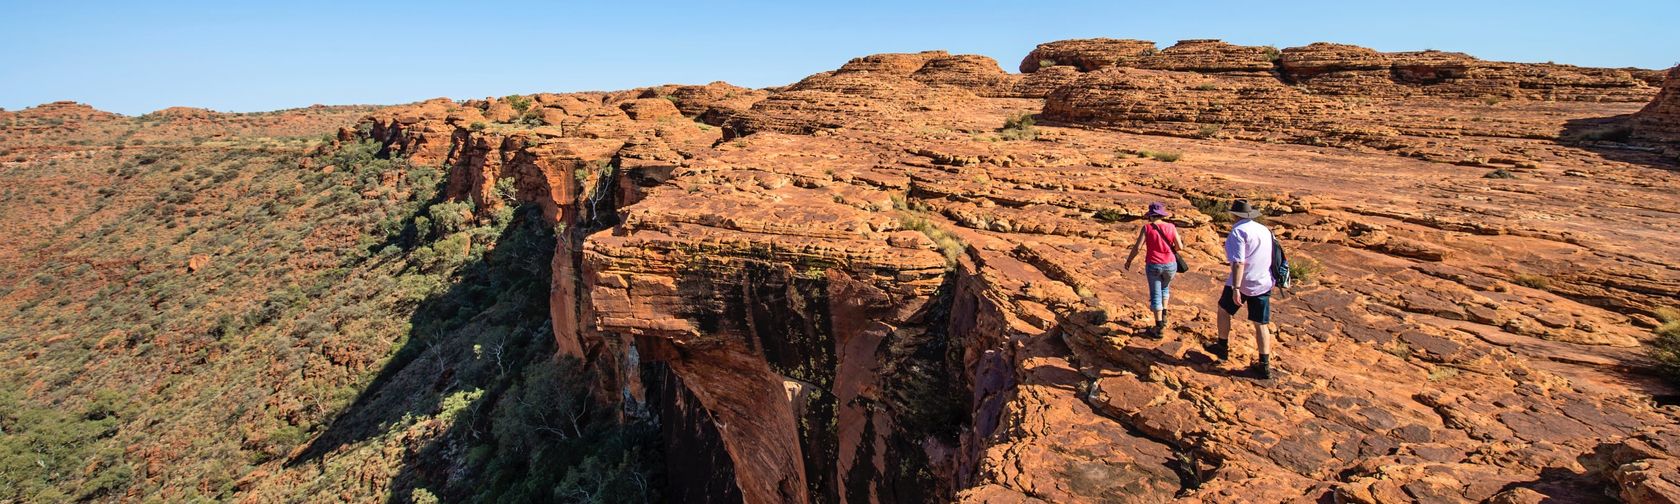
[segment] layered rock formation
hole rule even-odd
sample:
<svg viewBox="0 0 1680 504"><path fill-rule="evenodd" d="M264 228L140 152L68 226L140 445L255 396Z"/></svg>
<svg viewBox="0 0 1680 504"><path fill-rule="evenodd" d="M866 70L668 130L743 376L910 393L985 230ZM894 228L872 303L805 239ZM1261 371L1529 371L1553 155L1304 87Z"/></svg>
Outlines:
<svg viewBox="0 0 1680 504"><path fill-rule="evenodd" d="M1452 53L1385 53L1325 44L1279 51L1192 40L1158 51L1149 42L1101 39L1043 44L1021 64L1026 76L1004 74L990 59L933 52L869 56L770 92L712 85L455 102L436 100L375 115L362 133L385 144L386 154L450 168L449 196L495 208L502 178L560 227L550 308L560 352L586 359L601 374L600 395L631 417L657 418L670 453L668 494L686 501L805 502L1088 502L1239 501L1444 502L1587 498L1608 491L1638 502L1670 498L1677 409L1652 402L1672 389L1635 373L1656 312L1680 294L1672 171L1616 161L1555 142L1566 122L1634 112L1646 85L1623 71L1487 63ZM1239 196L1258 202L1297 260L1320 267L1276 307L1284 377L1267 382L1242 375L1252 344L1239 337L1234 363L1210 358L1224 216L1217 203ZM1175 282L1170 335L1149 339L1143 280L1123 263L1144 205L1167 201L1195 268ZM1014 138L996 133L1010 116L1036 114L1057 124ZM1517 178L1484 178L1497 165Z"/></svg>
<svg viewBox="0 0 1680 504"><path fill-rule="evenodd" d="M1233 45L1213 40L1189 40L1160 51L1136 46L1081 41L1047 44L1046 55L1079 48L1082 61L1112 61L1074 76L1065 70L1044 80L1052 83L1027 86L1036 73L1021 81L1027 90L1047 91L1044 119L1141 133L1201 137L1221 137L1382 150L1413 157L1473 165L1522 167L1539 162L1527 153L1491 148L1485 138L1559 138L1565 129L1552 120L1534 120L1538 111L1557 108L1592 109L1587 105L1551 105L1547 102L1646 102L1656 91L1631 70L1586 68L1563 65L1488 62L1459 53L1435 51L1384 53L1356 46L1322 43L1287 49Z"/></svg>
<svg viewBox="0 0 1680 504"><path fill-rule="evenodd" d="M1634 137L1641 140L1669 143L1680 143L1680 66L1669 71L1661 90L1652 101L1635 115L1632 127Z"/></svg>
<svg viewBox="0 0 1680 504"><path fill-rule="evenodd" d="M1239 46L1212 39L1185 40L1158 51L1153 42L1137 40L1083 39L1041 44L1021 62L1021 72L1031 74L1047 67L1071 66L1084 73L1108 67L1122 67L1263 77L1271 76L1309 92L1334 95L1355 94L1368 98L1435 96L1458 98L1588 101L1643 102L1651 98L1654 83L1649 71L1630 69L1584 68L1570 65L1490 62L1459 53L1429 50L1425 51L1386 53L1350 45L1323 43L1281 50L1265 46Z"/></svg>
<svg viewBox="0 0 1680 504"><path fill-rule="evenodd" d="M1039 45L1023 59L1018 69L1023 73L1031 74L1048 67L1063 66L1071 66L1080 71L1089 71L1115 65L1120 59L1155 51L1155 43L1148 41L1129 39L1117 39L1097 38L1056 41Z"/></svg>

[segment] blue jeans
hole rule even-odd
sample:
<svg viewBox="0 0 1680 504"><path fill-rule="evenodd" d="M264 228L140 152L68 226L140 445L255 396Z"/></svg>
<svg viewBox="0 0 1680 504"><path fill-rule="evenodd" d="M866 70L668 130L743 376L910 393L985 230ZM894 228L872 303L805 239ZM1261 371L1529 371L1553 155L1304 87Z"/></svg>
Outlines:
<svg viewBox="0 0 1680 504"><path fill-rule="evenodd" d="M1158 312L1164 309L1170 296L1170 285L1177 271L1177 264L1146 264L1145 272L1150 293L1150 303L1152 311Z"/></svg>

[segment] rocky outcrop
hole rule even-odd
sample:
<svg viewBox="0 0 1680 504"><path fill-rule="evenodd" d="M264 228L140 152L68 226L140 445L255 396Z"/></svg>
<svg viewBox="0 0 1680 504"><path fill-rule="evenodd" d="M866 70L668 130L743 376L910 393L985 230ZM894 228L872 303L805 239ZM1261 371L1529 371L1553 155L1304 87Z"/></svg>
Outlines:
<svg viewBox="0 0 1680 504"><path fill-rule="evenodd" d="M1632 119L1632 134L1634 138L1645 141L1669 143L1680 143L1680 66L1670 70L1660 92L1642 109Z"/></svg>
<svg viewBox="0 0 1680 504"><path fill-rule="evenodd" d="M984 56L974 55L940 56L929 60L917 70L911 74L911 78L931 86L948 86L966 90L983 97L1002 97L1015 96L1014 89L1021 76L1006 73L1000 68L995 60Z"/></svg>
<svg viewBox="0 0 1680 504"><path fill-rule="evenodd" d="M1132 131L1177 134L1187 136L1201 134L1203 128L1218 128L1217 133L1259 137L1267 135L1282 136L1292 140L1334 127L1329 122L1338 106L1328 101L1301 92L1274 79L1255 79L1186 72L1110 68L1084 74L1077 81L1061 87L1047 96L1043 116L1052 120L1119 128Z"/></svg>
<svg viewBox="0 0 1680 504"><path fill-rule="evenodd" d="M942 50L918 53L882 54L853 59L835 71L812 75L754 104L750 110L735 116L725 126L731 136L738 136L761 132L811 134L819 131L893 123L896 117L915 111L948 110L972 103L980 96L1002 96L1013 92L1013 77L990 69L996 63L988 58L968 56L952 56Z"/></svg>
<svg viewBox="0 0 1680 504"><path fill-rule="evenodd" d="M622 210L623 223L612 233L591 235L585 243L583 283L589 286L584 354L660 362L660 381L695 400L684 404L659 404L661 410L680 407L712 419L731 466L733 480L747 502L891 501L929 495L942 483L902 470L909 460L926 459L923 438L905 433L924 428L928 397L904 387L923 384L943 364L936 349L945 319L938 294L945 277L946 262L918 232L901 230L893 217L857 206L888 207L895 191L904 191L904 178L876 178L884 187L858 187L841 181L856 177L878 177L866 162L896 155L889 150L815 138L759 133L744 147L702 156L679 168L674 183L657 186L641 202ZM643 395L645 374L629 369L615 378L615 386L635 402L667 400ZM686 478L730 477L719 473L693 475L694 467L671 468Z"/></svg>
<svg viewBox="0 0 1680 504"><path fill-rule="evenodd" d="M755 103L766 97L769 93L764 91L739 87L720 81L701 86L689 86L669 85L649 89L640 94L641 98L665 98L671 100L682 114L711 125L718 126L733 115L749 109Z"/></svg>
<svg viewBox="0 0 1680 504"><path fill-rule="evenodd" d="M1382 53L1350 45L1317 44L1275 52L1208 41L1188 41L1168 50L1120 60L1120 65L1076 74L1061 69L1059 76L1042 78L1053 90L1046 94L1043 119L1141 133L1203 138L1229 138L1381 150L1412 157L1466 165L1524 167L1538 162L1529 154L1487 148L1484 142L1462 138L1563 138L1566 127L1526 114L1527 103L1554 101L1596 102L1641 100L1648 87L1622 70L1484 62L1462 54L1440 52ZM1276 71L1260 71L1259 61L1276 57ZM1021 86L1041 79L1031 73ZM1162 59L1173 53L1189 55L1170 60ZM1139 67L1162 67L1174 70L1143 70Z"/></svg>
<svg viewBox="0 0 1680 504"><path fill-rule="evenodd" d="M1492 62L1478 59L1462 53L1429 51L1385 53L1351 45L1320 43L1280 50L1266 46L1240 46L1212 39L1185 40L1159 51L1152 42L1134 40L1082 39L1042 44L1021 63L1022 73L1038 72L1049 63L1072 66L1083 73L1114 66L1122 67L1276 78L1310 93L1385 98L1413 96L1437 96L1463 99L1616 102L1644 102L1655 92L1649 72L1636 69L1583 68L1569 65Z"/></svg>
<svg viewBox="0 0 1680 504"><path fill-rule="evenodd" d="M1213 39L1181 40L1174 45L1159 51L1147 51L1141 54L1122 57L1115 62L1113 66L1162 70L1187 71L1266 77L1273 77L1274 62L1279 56L1278 49L1266 46L1240 46Z"/></svg>
<svg viewBox="0 0 1680 504"><path fill-rule="evenodd" d="M1664 495L1673 449L1663 436L1680 422L1680 410L1651 403L1658 385L1624 372L1647 335L1638 325L1680 292L1680 279L1665 228L1675 181L1657 169L1613 162L1553 141L1568 120L1632 112L1631 103L1519 94L1497 107L1479 98L1553 79L1552 96L1617 80L1623 74L1533 66L1498 66L1451 53L1388 53L1324 44L1279 51L1191 40L1160 51L1141 41L1097 40L1042 44L1014 77L986 58L931 52L867 56L780 89L752 91L719 84L456 102L437 100L377 114L364 130L391 155L451 170L447 197L474 201L481 210L505 203L496 182L510 178L514 200L537 204L559 229L550 308L560 352L585 359L601 378L598 394L628 417L656 419L668 451L669 496L697 502L1092 502L1241 501L1441 502L1579 498L1612 490L1635 500ZM1263 382L1242 373L1254 352L1243 327L1232 362L1212 358L1223 199L1251 198L1299 260L1319 267L1276 304L1283 378ZM1172 207L1193 271L1178 277L1167 338L1150 338L1143 283L1123 260L1142 208L1154 200ZM1022 112L1044 119L1030 140L1006 140L991 132ZM1511 168L1517 179L1483 178L1493 166Z"/></svg>
<svg viewBox="0 0 1680 504"><path fill-rule="evenodd" d="M1066 40L1040 44L1023 59L1019 67L1021 73L1034 73L1048 67L1061 66L1071 66L1080 71L1090 71L1114 65L1123 58L1131 57L1156 51L1154 42L1129 39L1094 38Z"/></svg>

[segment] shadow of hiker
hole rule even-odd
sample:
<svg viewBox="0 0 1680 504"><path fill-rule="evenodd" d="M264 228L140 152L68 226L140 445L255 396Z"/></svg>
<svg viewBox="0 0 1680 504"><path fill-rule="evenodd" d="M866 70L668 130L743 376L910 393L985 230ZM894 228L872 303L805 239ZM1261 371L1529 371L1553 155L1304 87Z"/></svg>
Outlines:
<svg viewBox="0 0 1680 504"><path fill-rule="evenodd" d="M1556 143L1589 151L1610 160L1668 170L1680 170L1680 161L1670 155L1665 155L1662 148L1632 140L1632 114L1605 117L1573 119L1566 121Z"/></svg>

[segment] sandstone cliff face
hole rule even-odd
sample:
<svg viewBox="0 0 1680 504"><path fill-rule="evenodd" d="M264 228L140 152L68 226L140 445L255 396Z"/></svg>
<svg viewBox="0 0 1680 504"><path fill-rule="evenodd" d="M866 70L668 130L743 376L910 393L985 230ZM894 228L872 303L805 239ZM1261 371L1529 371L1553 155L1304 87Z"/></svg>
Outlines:
<svg viewBox="0 0 1680 504"><path fill-rule="evenodd" d="M1633 112L1632 93L1648 93L1625 72L1494 64L1451 53L1385 53L1327 43L1278 51L1191 40L1157 52L1149 42L1101 39L1043 44L1021 64L1024 76L1005 74L989 59L936 52L874 55L771 92L712 85L532 97L522 111L511 100L433 101L371 117L366 131L392 154L450 168L449 196L495 208L497 180L511 179L515 200L536 203L559 227L551 307L560 352L586 359L603 375L599 393L631 416L657 418L670 451L670 495L697 502L895 502L954 499L976 502L1076 502L1251 501L1434 502L1586 497L1605 489L1653 501L1664 493L1678 411L1650 402L1664 387L1620 371L1637 357L1653 313L1680 293L1674 233L1665 233L1678 181L1671 172L1608 160L1555 142L1566 121ZM1215 362L1202 346L1213 338L1222 215L1210 204L1236 197L1257 201L1294 254L1323 268L1277 307L1284 378L1264 383L1239 373L1254 351L1239 338L1236 362ZM1170 336L1147 339L1143 281L1123 261L1144 205L1167 201L1196 268L1176 281ZM993 131L1022 112L1053 121L1031 140L1005 141ZM1483 178L1492 166L1516 171L1516 179ZM1593 204L1603 193L1641 205ZM1172 163L1146 153L1181 152Z"/></svg>
<svg viewBox="0 0 1680 504"><path fill-rule="evenodd" d="M1680 66L1670 70L1661 90L1652 101L1635 115L1632 128L1634 137L1638 139L1655 142L1680 143Z"/></svg>

